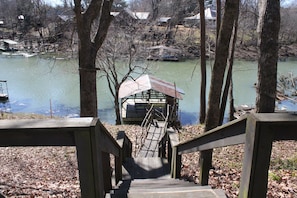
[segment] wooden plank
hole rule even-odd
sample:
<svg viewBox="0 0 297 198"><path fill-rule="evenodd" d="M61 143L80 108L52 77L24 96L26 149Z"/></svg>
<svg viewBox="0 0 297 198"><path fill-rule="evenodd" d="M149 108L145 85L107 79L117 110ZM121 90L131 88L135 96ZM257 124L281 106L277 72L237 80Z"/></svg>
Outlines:
<svg viewBox="0 0 297 198"><path fill-rule="evenodd" d="M90 127L90 123L92 122L93 118L89 118L87 117L85 118L77 118L57 119L31 119L11 120L0 120L0 131L4 129L5 130L9 129L10 130L15 129L19 129L23 131L27 129L33 130L36 129L40 130L45 129L46 131L50 129L60 129L61 131L66 130L80 128L86 128Z"/></svg>
<svg viewBox="0 0 297 198"><path fill-rule="evenodd" d="M35 119L27 120L0 120L0 146L75 146L74 136L74 132L79 130L84 131L89 128L93 118L72 118L74 119L44 120L33 120Z"/></svg>
<svg viewBox="0 0 297 198"><path fill-rule="evenodd" d="M115 157L115 182L117 185L119 181L122 180L122 156L118 156L120 157Z"/></svg>
<svg viewBox="0 0 297 198"><path fill-rule="evenodd" d="M81 194L82 198L95 197L96 197L95 175L93 171L94 171L92 155L92 151L91 138L89 133L80 132L76 132L75 134L75 138L77 150L77 156L79 171L79 177L81 190Z"/></svg>
<svg viewBox="0 0 297 198"><path fill-rule="evenodd" d="M100 144L100 148L103 152L112 154L116 156L120 156L121 148L117 142L111 135L107 130L102 124L101 122L98 122L98 130L100 130L99 137L98 137L100 141L99 146Z"/></svg>
<svg viewBox="0 0 297 198"><path fill-rule="evenodd" d="M181 176L180 171L181 173L181 155L179 155L177 151L177 147L173 147L172 153L171 168L171 177L174 178L180 178Z"/></svg>
<svg viewBox="0 0 297 198"><path fill-rule="evenodd" d="M272 145L274 140L280 140L284 139L289 140L296 140L297 128L297 116L286 113L263 113L261 114L251 114L248 119L247 123L246 136L246 142L245 146L243 168L240 185L240 190L239 197L244 198L262 197L266 197L268 180L268 172L269 168Z"/></svg>
<svg viewBox="0 0 297 198"><path fill-rule="evenodd" d="M103 173L107 170L104 169L104 162L102 148L102 136L105 135L102 131L102 126L103 126L99 120L99 118L97 121L92 123L92 127L90 127L90 134L92 146L92 157L93 167L94 183L95 189L96 187L95 194L95 198L101 198L105 197L105 192L106 194L105 187L106 182L105 179L111 180L109 178L105 178L106 175ZM110 163L110 159L109 161L106 163ZM110 167L108 169L110 173ZM109 137L107 141L111 140L109 139Z"/></svg>
<svg viewBox="0 0 297 198"><path fill-rule="evenodd" d="M15 146L75 146L74 134L74 130L64 131L55 130L45 131L41 131L35 130L29 131L25 130L25 131L20 130L14 131L16 130L9 131L11 130L0 130L0 146L2 147Z"/></svg>
<svg viewBox="0 0 297 198"><path fill-rule="evenodd" d="M102 162L102 167L104 171L101 172L103 172L104 184L104 188L105 192L109 192L112 188L112 183L111 179L112 173L110 163L110 155L111 154L102 152L102 159L101 164Z"/></svg>
<svg viewBox="0 0 297 198"><path fill-rule="evenodd" d="M239 197L244 198L262 197L266 197L267 190L268 176L268 172L273 139L273 135L267 127L263 127L257 118L253 116L250 116L247 121L246 138L246 142L245 146L243 166L241 179L240 186L240 190Z"/></svg>
<svg viewBox="0 0 297 198"><path fill-rule="evenodd" d="M208 150L208 149L226 146L232 145L241 144L245 142L245 135L246 117L239 120L236 120L224 125L220 127L218 127L208 132L203 134L192 140L177 145L178 149L178 154L182 154L187 153L204 150Z"/></svg>

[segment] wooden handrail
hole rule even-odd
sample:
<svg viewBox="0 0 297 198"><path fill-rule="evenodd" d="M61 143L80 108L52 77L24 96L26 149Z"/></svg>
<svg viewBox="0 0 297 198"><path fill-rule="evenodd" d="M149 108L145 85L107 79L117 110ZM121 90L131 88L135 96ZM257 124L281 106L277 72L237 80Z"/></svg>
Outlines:
<svg viewBox="0 0 297 198"><path fill-rule="evenodd" d="M116 166L116 180L121 179L122 153L120 146L101 123L98 118L70 118L72 119L42 120L35 119L31 120L0 120L0 147L19 146L76 146L81 192L81 198L87 198L92 197L97 198L101 198L105 197L105 193L111 189L111 171L106 171L110 169L110 159L109 155L112 154L115 156Z"/></svg>
<svg viewBox="0 0 297 198"><path fill-rule="evenodd" d="M180 177L181 165L181 155L185 153L208 150L219 147L222 147L239 144L245 144L244 158L239 195L240 198L266 197L267 189L269 164L272 146L272 142L276 140L297 140L297 116L287 113L252 113L247 116L216 128L194 139L177 145L173 148L172 159L172 170L171 168L172 177L176 178ZM200 173L204 171L206 170L200 170Z"/></svg>
<svg viewBox="0 0 297 198"><path fill-rule="evenodd" d="M183 143L178 144L177 146L177 150L178 154L182 154L211 149L215 148L228 146L245 143L245 131L247 116L244 116L239 119L232 121L207 132L203 134L202 134L196 138Z"/></svg>

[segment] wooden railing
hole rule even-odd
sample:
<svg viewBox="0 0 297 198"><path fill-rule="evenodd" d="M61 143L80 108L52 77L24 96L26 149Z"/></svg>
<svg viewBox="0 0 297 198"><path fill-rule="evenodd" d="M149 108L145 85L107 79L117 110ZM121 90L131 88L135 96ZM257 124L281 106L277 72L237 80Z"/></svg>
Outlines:
<svg viewBox="0 0 297 198"><path fill-rule="evenodd" d="M115 179L117 183L122 178L122 162L123 156L131 155L130 144L127 138L122 134L118 141L123 138L121 146L115 140L97 118L75 118L71 119L51 120L0 120L0 147L19 146L76 146L81 194L81 198L101 198L105 197L105 193L111 189L111 181L112 175L110 165L110 154L115 155Z"/></svg>
<svg viewBox="0 0 297 198"><path fill-rule="evenodd" d="M173 141L171 135L167 135L170 147L167 154L172 165L171 173L173 178L179 178L181 169L181 155L187 153L202 151L206 151L214 148L240 144L245 144L244 157L240 186L239 197L244 198L262 198L266 197L268 180L268 173L272 146L272 142L276 140L297 140L297 116L287 113L261 113L257 114L251 114L247 117L236 120L214 129L204 134L199 137L189 141L175 145L177 141L175 136ZM164 155L164 148L161 146L160 152ZM200 173L207 171L200 168ZM164 146L166 144L162 143L160 144ZM168 134L172 133L170 130ZM172 160L170 158L172 154ZM206 167L202 165L201 167Z"/></svg>

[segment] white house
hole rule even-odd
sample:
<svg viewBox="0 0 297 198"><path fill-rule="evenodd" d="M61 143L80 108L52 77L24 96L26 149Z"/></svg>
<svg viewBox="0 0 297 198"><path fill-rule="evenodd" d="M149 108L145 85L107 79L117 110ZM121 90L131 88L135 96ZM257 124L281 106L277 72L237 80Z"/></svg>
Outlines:
<svg viewBox="0 0 297 198"><path fill-rule="evenodd" d="M214 27L216 24L216 10L210 9L212 8L208 8L206 9L205 10L205 16L206 24L210 26L210 27ZM185 26L199 26L200 20L200 13L196 14L196 15L184 18L184 22Z"/></svg>

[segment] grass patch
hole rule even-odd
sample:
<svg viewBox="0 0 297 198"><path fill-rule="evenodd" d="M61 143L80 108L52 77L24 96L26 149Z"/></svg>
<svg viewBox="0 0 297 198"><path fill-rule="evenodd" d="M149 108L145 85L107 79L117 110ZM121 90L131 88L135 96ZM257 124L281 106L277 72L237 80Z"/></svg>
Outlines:
<svg viewBox="0 0 297 198"><path fill-rule="evenodd" d="M290 158L286 159L277 158L273 160L272 159L270 164L272 168L277 170L281 169L292 170L296 170L297 168L297 155L294 156Z"/></svg>

